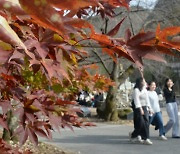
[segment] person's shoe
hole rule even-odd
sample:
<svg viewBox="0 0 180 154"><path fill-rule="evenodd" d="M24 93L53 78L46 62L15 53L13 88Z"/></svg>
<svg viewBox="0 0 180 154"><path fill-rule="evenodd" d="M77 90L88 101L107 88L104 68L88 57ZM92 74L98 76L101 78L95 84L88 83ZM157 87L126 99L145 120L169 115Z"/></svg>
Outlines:
<svg viewBox="0 0 180 154"><path fill-rule="evenodd" d="M143 143L147 145L152 145L153 143L150 139L146 139L146 141L145 139Z"/></svg>
<svg viewBox="0 0 180 154"><path fill-rule="evenodd" d="M130 138L130 141L133 143L143 143L143 139L142 141L141 136L137 136L136 138Z"/></svg>
<svg viewBox="0 0 180 154"><path fill-rule="evenodd" d="M143 143L144 139L143 141L140 135L137 136L137 140L139 143Z"/></svg>
<svg viewBox="0 0 180 154"><path fill-rule="evenodd" d="M132 138L129 140L133 143L141 143L141 145L144 141L143 140L138 138L137 136L136 138Z"/></svg>
<svg viewBox="0 0 180 154"><path fill-rule="evenodd" d="M180 139L180 136L174 136L171 138Z"/></svg>
<svg viewBox="0 0 180 154"><path fill-rule="evenodd" d="M167 137L166 137L163 135L162 135L158 138L161 140L167 141L168 140Z"/></svg>

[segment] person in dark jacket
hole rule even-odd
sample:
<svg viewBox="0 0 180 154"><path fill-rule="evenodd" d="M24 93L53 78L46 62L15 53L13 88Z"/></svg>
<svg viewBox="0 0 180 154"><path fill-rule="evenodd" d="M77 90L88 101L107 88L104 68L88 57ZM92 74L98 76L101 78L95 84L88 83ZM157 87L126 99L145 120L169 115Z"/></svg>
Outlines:
<svg viewBox="0 0 180 154"><path fill-rule="evenodd" d="M174 85L173 81L169 78L167 79L166 79L164 88L163 93L164 91L164 95L166 102L166 109L169 117L169 121L167 123L164 127L165 129L165 133L167 133L172 127L172 138L180 138L179 123L178 112L178 108L176 100L175 92L173 86Z"/></svg>

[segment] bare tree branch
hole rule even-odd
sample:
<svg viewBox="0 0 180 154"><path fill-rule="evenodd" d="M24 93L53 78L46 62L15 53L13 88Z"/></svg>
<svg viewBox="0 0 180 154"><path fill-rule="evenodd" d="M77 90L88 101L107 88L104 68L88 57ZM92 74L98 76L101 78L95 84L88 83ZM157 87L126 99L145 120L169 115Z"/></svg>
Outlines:
<svg viewBox="0 0 180 154"><path fill-rule="evenodd" d="M85 63L82 63L78 65L81 66L88 65L101 63L100 59L99 61L92 61L88 60L90 61L86 60ZM102 60L105 61L103 62L112 61L112 58L108 57L110 58L104 59Z"/></svg>
<svg viewBox="0 0 180 154"><path fill-rule="evenodd" d="M109 71L105 63L104 64L104 60L101 59L101 58L96 51L96 49L95 49L91 51L97 56L104 68L110 77L110 73L111 74Z"/></svg>
<svg viewBox="0 0 180 154"><path fill-rule="evenodd" d="M132 34L135 35L132 23L129 13L128 14L128 18L130 23Z"/></svg>

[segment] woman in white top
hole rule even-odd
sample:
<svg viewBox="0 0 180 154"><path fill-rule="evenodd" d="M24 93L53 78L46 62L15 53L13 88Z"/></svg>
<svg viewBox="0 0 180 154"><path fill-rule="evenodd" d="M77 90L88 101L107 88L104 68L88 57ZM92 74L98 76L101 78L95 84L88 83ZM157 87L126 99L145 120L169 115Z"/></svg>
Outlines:
<svg viewBox="0 0 180 154"><path fill-rule="evenodd" d="M160 109L159 100L158 96L155 90L156 90L156 83L153 81L151 81L149 85L148 95L149 97L150 103L153 113L154 113L150 119L150 123L152 123L153 122L158 129L159 127L159 133L160 139L164 140L168 140L167 139L165 136L165 132L163 124L162 114Z"/></svg>
<svg viewBox="0 0 180 154"><path fill-rule="evenodd" d="M133 99L134 123L134 130L133 132L129 134L131 138L131 141L138 141L145 144L151 145L154 144L150 141L149 136L149 112L151 109L149 101L149 99L146 88L146 83L143 78L138 78L136 81L136 82L133 93Z"/></svg>

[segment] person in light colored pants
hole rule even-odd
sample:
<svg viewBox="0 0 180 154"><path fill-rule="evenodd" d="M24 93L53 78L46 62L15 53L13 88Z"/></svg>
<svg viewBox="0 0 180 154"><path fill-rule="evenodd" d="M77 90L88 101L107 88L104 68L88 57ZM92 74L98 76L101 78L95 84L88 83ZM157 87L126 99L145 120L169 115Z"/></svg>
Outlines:
<svg viewBox="0 0 180 154"><path fill-rule="evenodd" d="M172 127L172 137L176 137L175 138L180 136L179 127L179 123L178 110L177 103L175 102L171 102L173 103L167 103L166 105L166 109L169 117L169 121L167 123L164 127L165 127L165 133L167 133Z"/></svg>
<svg viewBox="0 0 180 154"><path fill-rule="evenodd" d="M178 108L177 106L175 92L173 86L174 84L172 80L168 78L165 82L165 86L163 92L164 90L164 94L166 101L166 107L169 118L169 120L165 126L164 125L165 131L166 134L172 127L172 138L180 138L179 121L178 112Z"/></svg>

